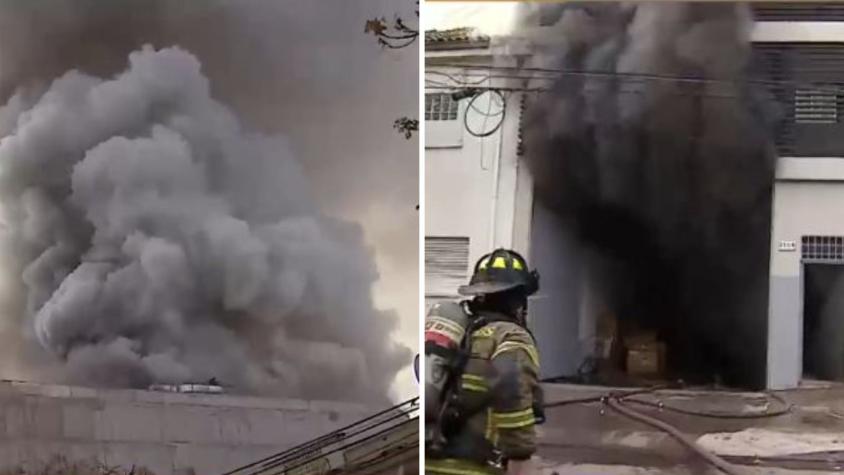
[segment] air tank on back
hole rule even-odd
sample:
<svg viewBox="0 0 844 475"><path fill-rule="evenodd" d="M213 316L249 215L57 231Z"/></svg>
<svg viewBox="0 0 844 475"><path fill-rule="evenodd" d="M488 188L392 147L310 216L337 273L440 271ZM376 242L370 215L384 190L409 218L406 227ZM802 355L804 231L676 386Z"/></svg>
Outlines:
<svg viewBox="0 0 844 475"><path fill-rule="evenodd" d="M452 302L443 302L435 305L430 309L426 317L425 328L425 369L424 386L426 433L426 440L436 439L436 434L429 433L429 428L433 431L442 408L442 398L443 390L448 381L449 369L457 354L469 323L469 316L460 303Z"/></svg>

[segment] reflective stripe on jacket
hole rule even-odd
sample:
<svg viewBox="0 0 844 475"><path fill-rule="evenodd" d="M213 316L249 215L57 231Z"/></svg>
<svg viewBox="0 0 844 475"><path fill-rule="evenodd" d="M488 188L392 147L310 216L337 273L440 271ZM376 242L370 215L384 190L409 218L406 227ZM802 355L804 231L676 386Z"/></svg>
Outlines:
<svg viewBox="0 0 844 475"><path fill-rule="evenodd" d="M462 431L450 439L449 446L471 446L470 441L477 437L484 437L508 459L524 460L530 457L536 450L533 404L538 384L539 356L533 338L527 330L515 323L491 316L491 322L472 333L471 356L460 381L459 398L462 404L471 414ZM440 459L427 458L425 464L426 473L450 475L498 474L495 469L470 460Z"/></svg>

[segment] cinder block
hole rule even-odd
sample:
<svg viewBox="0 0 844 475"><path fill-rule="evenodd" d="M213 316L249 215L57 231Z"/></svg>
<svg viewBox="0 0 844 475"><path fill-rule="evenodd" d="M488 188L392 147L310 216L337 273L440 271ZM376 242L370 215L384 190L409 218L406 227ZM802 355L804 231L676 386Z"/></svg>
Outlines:
<svg viewBox="0 0 844 475"><path fill-rule="evenodd" d="M25 408L23 398L19 399L6 401L3 406L4 419L6 423L5 432L6 437L14 440L26 436L29 428L25 418Z"/></svg>
<svg viewBox="0 0 844 475"><path fill-rule="evenodd" d="M194 444L174 444L175 450L174 467L174 471L183 472L194 471L197 475L204 474L209 474L222 473L223 467L230 463L234 460L238 460L238 451L235 447L217 446L206 446ZM236 464L237 467L243 464Z"/></svg>
<svg viewBox="0 0 844 475"><path fill-rule="evenodd" d="M133 465L145 466L159 475L170 475L193 467L197 475L220 473L301 443L375 412L361 405L225 395L198 395L129 391L101 390L59 386L47 390L30 384L0 383L0 463L43 463L56 453L82 459L97 457L105 463L129 468Z"/></svg>
<svg viewBox="0 0 844 475"><path fill-rule="evenodd" d="M70 397L76 400L83 399L99 399L98 390L93 388L81 387L77 387L73 386L75 387L70 387Z"/></svg>
<svg viewBox="0 0 844 475"><path fill-rule="evenodd" d="M102 444L101 458L108 466L118 466L129 470L133 466L137 468L147 468L157 475L173 475L176 448L170 445L160 444L126 443L113 442Z"/></svg>
<svg viewBox="0 0 844 475"><path fill-rule="evenodd" d="M96 440L95 421L95 414L97 411L89 404L68 402L62 406L63 422L63 437L67 439L78 439L90 441Z"/></svg>
<svg viewBox="0 0 844 475"><path fill-rule="evenodd" d="M191 442L198 443L221 443L221 436L215 409L201 406L170 406L165 406L163 441L173 443Z"/></svg>
<svg viewBox="0 0 844 475"><path fill-rule="evenodd" d="M63 415L60 401L39 398L35 404L27 405L34 422L35 429L34 436L41 438L58 439L62 437L63 427Z"/></svg>
<svg viewBox="0 0 844 475"><path fill-rule="evenodd" d="M163 442L163 428L164 408L160 406L135 404L125 404L108 402L103 409L95 413L95 436L97 440L107 442L125 442L129 441L148 442Z"/></svg>
<svg viewBox="0 0 844 475"><path fill-rule="evenodd" d="M244 420L248 421L248 427L243 432L243 437L236 442L242 445L273 445L280 447L292 445L298 440L306 440L311 432L309 423L316 422L315 418L306 416L310 414L303 411L257 410L241 410ZM302 414L300 420L290 416L294 414Z"/></svg>
<svg viewBox="0 0 844 475"><path fill-rule="evenodd" d="M309 404L309 409L316 412L336 412L350 414L361 414L361 417L378 412L378 409L372 409L362 404L325 401L311 401Z"/></svg>
<svg viewBox="0 0 844 475"><path fill-rule="evenodd" d="M285 449L273 446L251 446L247 447L233 447L226 450L227 456L226 460L222 461L222 465L217 469L216 473L224 473L230 471L280 452Z"/></svg>

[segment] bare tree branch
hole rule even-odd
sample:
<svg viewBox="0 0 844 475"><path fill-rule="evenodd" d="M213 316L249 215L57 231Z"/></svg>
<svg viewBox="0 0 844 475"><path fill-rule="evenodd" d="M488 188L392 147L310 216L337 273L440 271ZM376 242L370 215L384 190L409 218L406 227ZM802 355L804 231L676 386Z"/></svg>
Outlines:
<svg viewBox="0 0 844 475"><path fill-rule="evenodd" d="M378 18L374 18L366 21L364 32L366 34L371 34L376 37L376 41L382 48L393 49L402 49L412 45L419 37L419 28L410 26L401 17L396 16L391 25L384 17ZM406 117L402 117L394 121L393 128L405 136L408 140L412 138L414 132L418 131L419 120ZM419 1L415 0L415 14L418 20L419 12Z"/></svg>

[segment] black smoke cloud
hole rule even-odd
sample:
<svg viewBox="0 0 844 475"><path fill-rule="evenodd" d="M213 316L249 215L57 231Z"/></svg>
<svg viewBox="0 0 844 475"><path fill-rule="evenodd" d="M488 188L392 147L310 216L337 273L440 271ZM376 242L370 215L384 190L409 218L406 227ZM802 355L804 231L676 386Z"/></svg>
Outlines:
<svg viewBox="0 0 844 475"><path fill-rule="evenodd" d="M526 6L520 10L517 32L533 40L539 53L530 66L603 74L569 74L553 81L550 92L528 102L523 124L526 158L536 178L538 198L560 215L590 258L586 265L601 298L626 326L658 330L669 345L669 364L682 376L705 379L719 377L729 383L750 386L764 385L770 210L775 160L765 95L747 82L752 20L748 6L732 4L640 3L636 4L576 4L565 6ZM697 78L702 81L678 81L671 77Z"/></svg>
<svg viewBox="0 0 844 475"><path fill-rule="evenodd" d="M9 100L0 113L3 212L5 373L14 377L114 386L143 387L154 382L202 381L213 377L242 391L359 400L385 396L398 370L409 362L409 351L393 341L397 315L375 309L371 289L379 276L361 226L326 216L321 207L362 216L371 204L399 192L372 183L336 184L341 168L401 182L416 165L402 166L363 153L367 149L348 135L363 131L352 125L335 136L344 146L315 138L338 128L336 123L317 124L328 112L348 120L355 96L373 64L352 45L346 62L333 22L383 14L384 5L369 5L375 12L340 6L320 24L317 9L297 1L283 7L276 2L115 2L57 1L6 3L0 9L0 88ZM390 116L379 110L385 131L375 136L389 137ZM414 192L402 197L414 222ZM393 247L389 261L413 250ZM356 24L341 31L362 30Z"/></svg>

